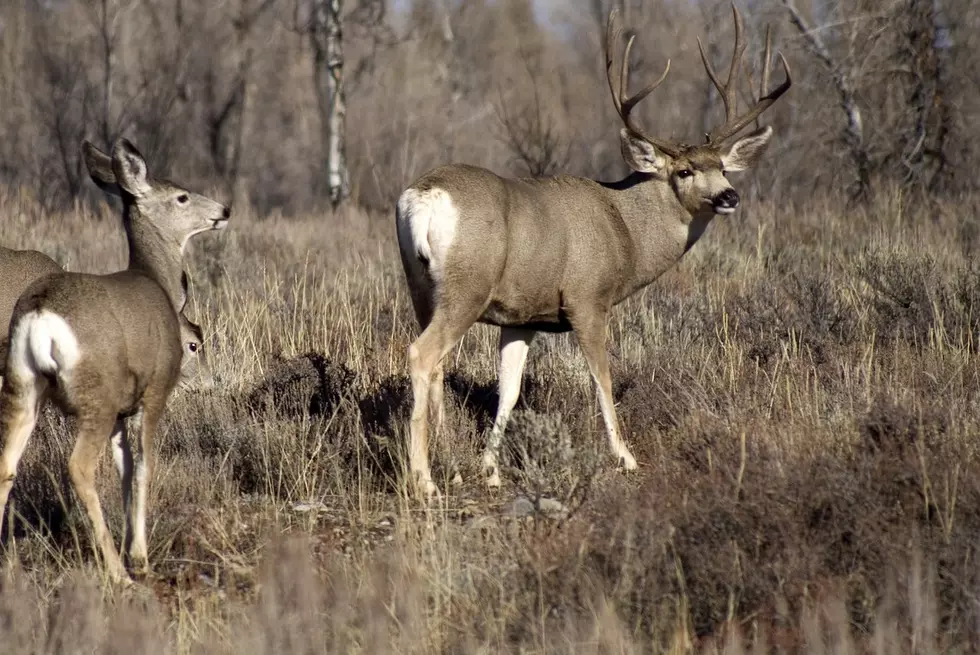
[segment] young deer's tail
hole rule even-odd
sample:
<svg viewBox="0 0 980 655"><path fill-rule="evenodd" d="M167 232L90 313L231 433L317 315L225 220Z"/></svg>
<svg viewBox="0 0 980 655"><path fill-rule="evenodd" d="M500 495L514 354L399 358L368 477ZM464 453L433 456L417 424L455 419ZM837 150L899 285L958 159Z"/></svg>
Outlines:
<svg viewBox="0 0 980 655"><path fill-rule="evenodd" d="M20 317L12 329L9 347L7 371L11 375L34 377L39 374L48 377L64 377L70 373L80 356L80 351L78 341L72 329L62 317L50 311L42 309L29 312Z"/></svg>

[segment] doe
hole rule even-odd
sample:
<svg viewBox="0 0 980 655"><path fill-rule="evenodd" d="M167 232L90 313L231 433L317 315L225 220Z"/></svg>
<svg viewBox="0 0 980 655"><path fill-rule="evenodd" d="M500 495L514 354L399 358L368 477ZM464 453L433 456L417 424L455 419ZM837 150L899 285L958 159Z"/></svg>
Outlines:
<svg viewBox="0 0 980 655"><path fill-rule="evenodd" d="M166 181L149 178L144 158L128 140L120 139L113 148L111 159L86 142L85 161L96 184L122 197L124 226L129 246L128 270L105 275L60 272L36 279L18 299L10 323L10 339L0 399L0 521L17 471L17 467L44 401L50 397L62 411L77 418L77 437L68 467L72 484L92 524L94 541L111 577L116 580L129 580L106 524L94 483L95 469L106 440L112 442L114 458L122 473L125 520L124 544L131 565L136 571L147 568L146 501L153 438L170 392L180 379L181 347L178 313L186 299L181 253L192 234L226 227L230 214L228 207ZM127 440L125 419L140 412L142 428L136 445Z"/></svg>

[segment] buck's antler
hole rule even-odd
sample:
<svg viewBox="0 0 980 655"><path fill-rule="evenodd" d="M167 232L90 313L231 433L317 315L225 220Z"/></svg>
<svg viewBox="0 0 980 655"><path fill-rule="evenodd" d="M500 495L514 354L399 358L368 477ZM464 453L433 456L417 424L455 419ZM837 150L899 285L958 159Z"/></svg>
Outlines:
<svg viewBox="0 0 980 655"><path fill-rule="evenodd" d="M664 153L672 157L680 156L682 149L678 144L656 138L642 131L631 117L631 113L635 106L646 97L664 81L670 69L670 60L668 60L661 77L632 96L628 95L630 55L635 36L631 36L626 46L619 75L618 90L616 84L616 76L613 71L614 57L617 43L621 37L622 31L618 24L618 9L614 8L608 16L605 46L606 70L607 78L615 107L625 126L636 135L648 141Z"/></svg>
<svg viewBox="0 0 980 655"><path fill-rule="evenodd" d="M721 95L726 112L726 123L712 130L708 137L709 145L717 145L736 134L756 119L790 88L792 82L789 67L783 55L777 52L785 74L785 79L776 89L767 93L770 74L769 70L771 59L770 33L767 27L766 43L759 95L758 101L743 115L738 116L737 103L738 69L741 64L746 45L743 40L744 25L737 7L732 3L734 19L735 39L734 50L728 77L723 86L710 64L699 37L698 44L703 63L709 77Z"/></svg>

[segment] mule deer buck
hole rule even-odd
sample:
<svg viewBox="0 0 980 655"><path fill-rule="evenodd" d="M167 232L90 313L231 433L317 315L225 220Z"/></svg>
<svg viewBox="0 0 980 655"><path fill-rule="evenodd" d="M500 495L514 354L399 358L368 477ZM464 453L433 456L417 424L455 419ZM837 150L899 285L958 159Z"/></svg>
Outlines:
<svg viewBox="0 0 980 655"><path fill-rule="evenodd" d="M9 323L17 300L32 282L49 274L62 272L62 268L52 259L44 253L34 250L16 250L0 247L0 383L2 383L2 375L7 352ZM203 381L206 385L210 380L210 372L203 347L203 335L200 326L190 321L181 310L179 316L182 357L180 385L189 385L196 381Z"/></svg>
<svg viewBox="0 0 980 655"><path fill-rule="evenodd" d="M145 521L147 487L153 438L168 397L181 375L181 347L177 314L185 302L181 253L192 234L226 227L230 211L219 203L165 181L150 179L143 157L128 140L120 139L113 149L111 159L86 142L84 149L90 176L104 189L122 196L123 220L129 246L128 270L103 276L63 272L37 279L20 297L13 312L3 387L0 391L0 521L24 450L43 402L50 397L64 413L76 415L77 439L68 465L71 482L92 524L94 542L113 580L129 580L106 524L94 483L96 466L106 439L112 444L113 458L122 478L125 529L124 544L131 565L138 570L147 568ZM127 439L125 418L141 413L141 437L134 445Z"/></svg>
<svg viewBox="0 0 980 655"><path fill-rule="evenodd" d="M607 320L612 307L660 277L698 241L715 215L732 215L740 201L726 175L751 168L764 152L773 131L767 126L729 144L730 140L756 119L792 86L788 64L779 54L786 79L775 89L767 92L771 54L768 33L758 100L742 115L736 105L739 70L745 48L742 19L734 3L735 45L727 81L722 84L701 48L702 61L726 108L726 122L712 131L701 146L663 140L641 130L632 114L636 106L666 79L670 61L659 78L632 96L628 94L629 62L633 38L627 43L618 72L614 68L621 33L615 9L608 17L605 47L607 79L615 107L624 125L620 133L622 153L632 172L622 181L607 183L565 175L552 178L505 179L481 167L449 164L424 174L402 193L397 203L396 224L402 262L421 333L408 350L414 401L410 427L409 465L416 482L428 495L436 491L428 463L429 422L438 432L443 421L443 359L475 321L500 326L499 404L482 460L489 487L499 486L498 453L508 418L517 401L528 349L536 332L574 332L594 380L611 450L626 470L636 469L636 460L621 438L611 391L610 370L606 352Z"/></svg>

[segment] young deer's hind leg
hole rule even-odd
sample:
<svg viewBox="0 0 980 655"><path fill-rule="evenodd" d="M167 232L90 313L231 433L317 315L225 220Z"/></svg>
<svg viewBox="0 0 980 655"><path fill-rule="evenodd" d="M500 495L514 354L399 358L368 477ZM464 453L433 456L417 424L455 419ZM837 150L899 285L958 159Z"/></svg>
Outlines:
<svg viewBox="0 0 980 655"><path fill-rule="evenodd" d="M19 462L36 423L37 417L45 399L48 383L44 378L31 374L20 375L14 374L6 378L0 391L0 442L2 442L2 454L0 454L0 526L2 526L6 506L16 475Z"/></svg>
<svg viewBox="0 0 980 655"><path fill-rule="evenodd" d="M114 463L120 477L122 493L124 524L124 552L129 552L134 539L133 510L135 461L132 444L127 424L127 419L117 418L110 440L110 444Z"/></svg>
<svg viewBox="0 0 980 655"><path fill-rule="evenodd" d="M141 414L141 431L133 452L134 471L133 475L134 497L127 516L127 522L131 527L131 540L125 543L130 563L134 570L143 573L149 570L146 528L148 485L151 469L152 445L164 406L146 401Z"/></svg>
<svg viewBox="0 0 980 655"><path fill-rule="evenodd" d="M93 532L93 539L99 550L109 574L115 581L125 581L129 580L106 524L95 486L95 471L106 439L112 431L117 417L113 412L100 409L95 411L86 412L78 416L78 433L76 443L69 462L69 473L74 489L88 516Z"/></svg>

